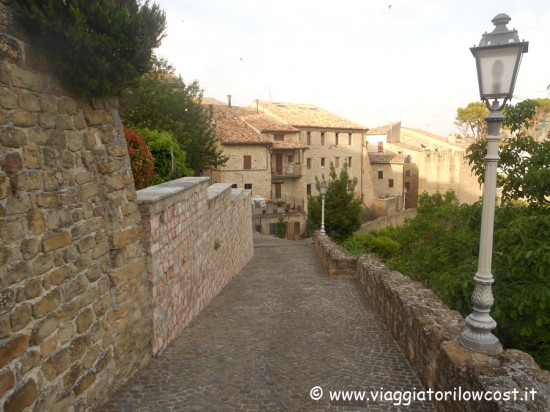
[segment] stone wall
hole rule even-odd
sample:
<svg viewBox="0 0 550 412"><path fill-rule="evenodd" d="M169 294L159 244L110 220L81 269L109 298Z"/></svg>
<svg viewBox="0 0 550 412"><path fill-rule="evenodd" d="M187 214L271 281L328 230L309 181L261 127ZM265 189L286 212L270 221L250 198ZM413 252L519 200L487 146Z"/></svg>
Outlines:
<svg viewBox="0 0 550 412"><path fill-rule="evenodd" d="M66 410L72 405L76 409L92 408L105 399L109 390L127 379L150 357L148 343L151 332L149 301L141 241L140 219L127 149L115 100L99 100L87 101L75 98L62 89L48 70L45 60L30 44L13 19L10 2L2 0L0 4L0 336L0 410Z"/></svg>
<svg viewBox="0 0 550 412"><path fill-rule="evenodd" d="M177 335L244 266L253 255L251 207L250 191L231 189L231 185L219 183L208 188L208 177L184 178L138 191L137 197L144 226L144 238L147 255L147 269L149 281L152 286L153 320L152 352L155 356L164 349Z"/></svg>
<svg viewBox="0 0 550 412"><path fill-rule="evenodd" d="M414 218L417 214L417 209L410 209L398 212L391 215L385 216L380 217L370 222L362 224L358 232L362 233L381 229L387 226L395 226L402 225L406 219L410 219Z"/></svg>
<svg viewBox="0 0 550 412"><path fill-rule="evenodd" d="M437 409L445 411L550 411L550 372L540 369L529 355L516 350L505 350L493 355L482 354L465 348L458 342L458 336L466 327L461 315L445 306L433 293L422 285L397 272L392 272L372 255L366 255L357 259L356 275L366 295L369 306L375 310L379 317L401 348L426 389L451 391L459 388L463 391L518 391L522 396L525 389L534 389L537 393L532 401L515 402L477 401L458 401L436 402ZM314 240L323 262L327 260L328 250L334 250L337 246L324 235L316 233Z"/></svg>

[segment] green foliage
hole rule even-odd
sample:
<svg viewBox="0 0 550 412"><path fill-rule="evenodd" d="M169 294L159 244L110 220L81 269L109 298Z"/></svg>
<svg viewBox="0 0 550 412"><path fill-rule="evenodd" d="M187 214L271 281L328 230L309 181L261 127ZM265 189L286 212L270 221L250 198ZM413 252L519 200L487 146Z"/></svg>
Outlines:
<svg viewBox="0 0 550 412"><path fill-rule="evenodd" d="M468 104L466 108L457 108L457 115L455 119L455 124L460 131L463 137L473 136L477 139L484 137L487 131L487 127L485 117L490 113L484 102L474 102Z"/></svg>
<svg viewBox="0 0 550 412"><path fill-rule="evenodd" d="M357 183L357 178L350 179L347 164L344 164L338 176L333 163L331 161L327 193L325 199L325 231L338 239L345 239L351 235L361 227L361 220L362 200L356 197L354 190ZM319 228L321 221L321 206L322 200L320 194L317 196L308 196L308 227L313 228ZM316 187L319 192L320 189L320 181L316 176Z"/></svg>
<svg viewBox="0 0 550 412"><path fill-rule="evenodd" d="M362 233L344 240L339 244L343 247L352 255L358 255L366 253L374 253L383 258L388 258L396 254L400 247L399 243L384 234L366 233Z"/></svg>
<svg viewBox="0 0 550 412"><path fill-rule="evenodd" d="M154 71L141 77L122 97L120 103L120 111L124 122L129 126L169 132L174 136L182 149L187 155L187 164L198 175L211 168L222 165L227 161L227 157L222 154L218 147L214 126L207 111L201 105L202 92L197 82L187 85L179 78L175 76L165 62L158 61Z"/></svg>
<svg viewBox="0 0 550 412"><path fill-rule="evenodd" d="M505 347L519 349L530 353L542 368L550 368L550 236L550 215L545 208L527 207L523 204L516 203L497 208L495 216L492 271L495 281L493 288L495 299L493 310L498 326L495 332ZM386 238L392 238L399 246L398 250L387 247L381 252L370 249L384 258L389 267L425 284L430 288L451 308L460 311L464 317L471 313L471 296L474 286L473 277L477 270L481 219L481 202L471 205L459 204L454 193L448 192L444 195L420 195L418 217L407 221L402 227L390 227L381 231L368 233L382 239L382 243L386 243ZM359 235L341 243L353 253L362 254L366 249Z"/></svg>
<svg viewBox="0 0 550 412"><path fill-rule="evenodd" d="M519 102L516 106L508 106L504 109L508 116L505 123L515 135L503 142L500 149L499 172L497 178L497 187L502 188L501 204L509 204L517 200L522 200L534 207L550 207L550 140L539 141L526 133L532 124L532 118L536 116L539 103L535 101ZM487 140L481 140L471 145L467 150L466 156L473 171L478 177L481 184L484 180L485 168L485 156L487 148Z"/></svg>
<svg viewBox="0 0 550 412"><path fill-rule="evenodd" d="M134 177L135 185L137 190L145 188L151 185L156 175L154 168L154 159L149 150L142 135L132 129L124 127L124 131L131 163L131 169Z"/></svg>
<svg viewBox="0 0 550 412"><path fill-rule="evenodd" d="M16 15L33 41L46 51L49 62L62 84L77 95L85 97L96 97L115 96L136 78L150 69L153 49L159 46L166 26L165 13L154 3L151 7L147 1L142 5L135 0L105 0L101 1L77 0L56 1L32 0L16 0L15 5Z"/></svg>
<svg viewBox="0 0 550 412"><path fill-rule="evenodd" d="M144 138L147 145L154 158L154 166L156 175L152 182L153 185L162 183L182 177L193 175L193 170L187 167L186 162L186 154L180 147L174 137L170 132L163 132L155 130L141 129L136 129Z"/></svg>
<svg viewBox="0 0 550 412"><path fill-rule="evenodd" d="M277 237L282 238L284 238L285 232L285 227L284 218L281 216L278 217L277 228Z"/></svg>

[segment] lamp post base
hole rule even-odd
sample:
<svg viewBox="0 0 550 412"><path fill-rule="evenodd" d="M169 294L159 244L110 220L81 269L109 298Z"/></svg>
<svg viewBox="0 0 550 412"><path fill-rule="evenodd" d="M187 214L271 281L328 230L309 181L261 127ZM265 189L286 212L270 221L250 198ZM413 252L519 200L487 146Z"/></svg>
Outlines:
<svg viewBox="0 0 550 412"><path fill-rule="evenodd" d="M461 333L459 339L460 343L467 348L474 350L478 352L489 353L496 353L502 351L502 346L499 341L490 331L486 330L475 330L468 328Z"/></svg>

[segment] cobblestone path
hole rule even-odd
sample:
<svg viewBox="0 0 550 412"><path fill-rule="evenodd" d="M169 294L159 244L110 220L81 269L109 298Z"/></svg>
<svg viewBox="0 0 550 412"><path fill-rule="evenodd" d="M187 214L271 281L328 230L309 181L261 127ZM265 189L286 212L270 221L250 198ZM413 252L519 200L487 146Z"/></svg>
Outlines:
<svg viewBox="0 0 550 412"><path fill-rule="evenodd" d="M410 391L423 388L390 335L372 313L361 293L358 285L352 277L331 277L323 270L310 239L294 242L257 235L255 239L255 254L252 260L194 320L159 358L154 359L134 380L120 389L101 411L368 411L435 410L431 403L414 403L398 406L389 401L370 401L352 405L331 405L328 390L354 390L377 391ZM309 390L318 385L325 391L319 402L311 399Z"/></svg>

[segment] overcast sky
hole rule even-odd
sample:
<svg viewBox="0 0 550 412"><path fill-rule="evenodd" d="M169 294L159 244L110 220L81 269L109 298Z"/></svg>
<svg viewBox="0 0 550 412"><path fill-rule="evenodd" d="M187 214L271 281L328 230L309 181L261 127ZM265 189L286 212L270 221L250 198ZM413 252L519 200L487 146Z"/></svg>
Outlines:
<svg viewBox="0 0 550 412"><path fill-rule="evenodd" d="M508 29L517 28L521 40L529 41L529 52L524 55L514 94L520 99L548 97L547 88L550 84L550 2L544 0L307 0L155 0L167 15L167 32L158 53L169 61L187 83L197 79L204 90L204 96L226 101L226 95L231 94L233 105L249 106L255 98L269 101L313 104L371 128L401 119L403 126L423 129L444 136L457 130L453 124L457 109L479 99L475 62L469 48L479 43L482 33L493 29L492 18L502 12L513 17Z"/></svg>

